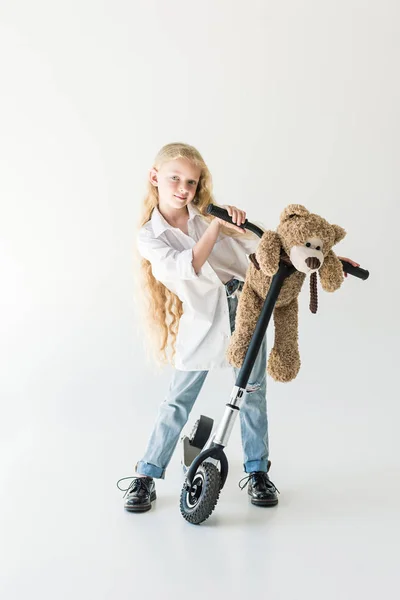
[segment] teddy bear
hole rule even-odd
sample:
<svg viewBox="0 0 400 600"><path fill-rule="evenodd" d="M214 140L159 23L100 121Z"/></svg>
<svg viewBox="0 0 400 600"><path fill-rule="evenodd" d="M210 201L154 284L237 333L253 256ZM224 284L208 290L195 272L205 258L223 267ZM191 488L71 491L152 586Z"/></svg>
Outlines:
<svg viewBox="0 0 400 600"><path fill-rule="evenodd" d="M291 204L285 208L280 217L280 221L276 231L265 231L255 253L249 257L250 262L242 292L239 299L234 330L227 351L227 359L232 366L241 367L273 277L278 270L280 261L292 262L296 270L285 279L276 302L273 313L275 330L274 345L269 355L267 372L275 380L281 382L289 382L297 376L300 368L300 357L298 343L298 296L303 285L306 275L310 274L311 301L310 308L313 313L317 311L317 271L323 290L330 292L337 291L344 279L342 263L331 248L344 238L346 233L342 227L331 224L319 215L311 213L303 206L298 204Z"/></svg>

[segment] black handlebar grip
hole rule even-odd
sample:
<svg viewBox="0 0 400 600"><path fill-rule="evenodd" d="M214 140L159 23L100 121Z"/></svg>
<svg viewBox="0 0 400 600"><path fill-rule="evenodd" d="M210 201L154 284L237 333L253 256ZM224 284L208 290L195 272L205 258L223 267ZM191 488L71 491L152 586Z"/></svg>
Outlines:
<svg viewBox="0 0 400 600"><path fill-rule="evenodd" d="M360 267L356 267L346 261L341 260L344 272L345 272L356 277L361 279L364 280L368 279L369 275L369 271L361 268Z"/></svg>
<svg viewBox="0 0 400 600"><path fill-rule="evenodd" d="M227 222L235 225L238 226L234 223L233 223L232 219L229 215L226 209L224 209L213 204L209 204L207 208L207 213L213 216L221 219ZM239 227L243 229L245 229L247 224L248 224L248 220L246 219Z"/></svg>

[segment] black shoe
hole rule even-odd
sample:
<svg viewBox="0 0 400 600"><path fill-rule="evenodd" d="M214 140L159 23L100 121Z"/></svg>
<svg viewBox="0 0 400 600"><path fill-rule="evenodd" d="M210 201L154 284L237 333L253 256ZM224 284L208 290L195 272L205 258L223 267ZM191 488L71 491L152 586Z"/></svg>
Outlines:
<svg viewBox="0 0 400 600"><path fill-rule="evenodd" d="M126 497L124 508L129 511L134 512L144 512L151 509L151 504L156 498L155 484L153 478L149 477L138 477L134 476L120 479L117 483L117 487L122 491L125 491L124 498ZM132 480L128 488L122 488L118 485L121 481L129 479Z"/></svg>
<svg viewBox="0 0 400 600"><path fill-rule="evenodd" d="M277 492L280 493L279 491L269 478L267 472L256 471L251 473L240 481L239 486L242 490L248 483L248 493L251 499L252 504L260 506L275 506L278 502ZM244 484L240 485L243 480L246 480ZM271 463L268 462L268 471Z"/></svg>

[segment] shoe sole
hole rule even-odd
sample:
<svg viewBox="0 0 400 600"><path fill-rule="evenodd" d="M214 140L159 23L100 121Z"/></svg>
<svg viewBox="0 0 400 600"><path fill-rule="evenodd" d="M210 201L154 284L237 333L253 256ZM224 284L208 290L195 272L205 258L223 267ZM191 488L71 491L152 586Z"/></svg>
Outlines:
<svg viewBox="0 0 400 600"><path fill-rule="evenodd" d="M157 497L155 492L151 495L150 500L150 504L146 505L128 506L123 507L128 511L131 512L146 512L151 509L152 505L151 503L155 500L156 500Z"/></svg>
<svg viewBox="0 0 400 600"><path fill-rule="evenodd" d="M258 501L251 499L251 503L256 506L270 507L275 506L278 504L278 500L270 501Z"/></svg>

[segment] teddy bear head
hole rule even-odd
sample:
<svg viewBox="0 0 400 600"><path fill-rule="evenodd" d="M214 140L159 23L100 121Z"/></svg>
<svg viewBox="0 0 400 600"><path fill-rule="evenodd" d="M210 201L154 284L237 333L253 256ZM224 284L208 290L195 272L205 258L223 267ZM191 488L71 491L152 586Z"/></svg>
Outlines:
<svg viewBox="0 0 400 600"><path fill-rule="evenodd" d="M345 237L346 233L344 229L337 225L333 225L318 215L309 212L303 205L293 204L286 207L280 217L280 221L277 230L283 248L293 264L298 271L308 274L316 271L322 266L324 259L335 244L336 244Z"/></svg>

